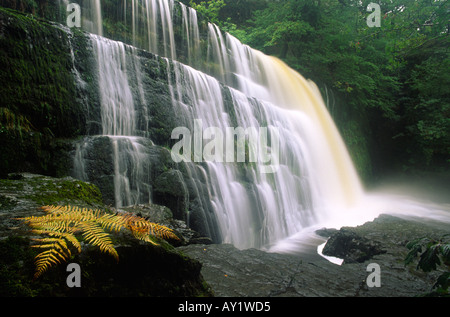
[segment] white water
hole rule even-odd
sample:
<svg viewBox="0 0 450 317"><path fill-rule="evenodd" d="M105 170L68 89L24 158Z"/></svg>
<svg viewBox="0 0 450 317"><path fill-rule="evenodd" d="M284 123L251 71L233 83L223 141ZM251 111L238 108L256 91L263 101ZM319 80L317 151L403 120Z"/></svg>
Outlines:
<svg viewBox="0 0 450 317"><path fill-rule="evenodd" d="M149 165L146 147L149 143L145 138L136 135L136 113L134 97L130 87L129 80L132 75L137 76L136 80L138 84L138 98L144 99L139 73L136 68L139 64L135 49L121 42L113 41L97 35L91 35L91 39L97 60L99 93L100 93L102 135L110 139L112 150L114 193L116 208L146 202L151 202L151 187L149 183ZM75 157L75 168L77 172L77 177L84 180L89 180L86 170L86 159L87 153L90 149L90 138L86 138L81 145L78 145Z"/></svg>
<svg viewBox="0 0 450 317"><path fill-rule="evenodd" d="M83 7L81 12L82 14L82 25L83 29L90 33L96 34L102 36L103 36L103 23L101 7L101 0L88 0L83 2Z"/></svg>
<svg viewBox="0 0 450 317"><path fill-rule="evenodd" d="M183 113L184 122L179 123L194 131L194 119L201 119L205 127L217 127L224 130L229 126L254 127L265 126L279 129L281 140L279 170L274 174L260 173L262 165L206 162L206 166L197 166L191 163L185 163L192 175L207 173L209 198L212 202L223 242L231 243L240 248L264 248L279 252L297 250L302 240L318 227L339 227L343 225L356 225L372 219L382 212L398 212L402 214L429 215L434 213L448 219L442 206L432 207L396 197L376 196L365 193L343 142L316 86L279 60L245 46L229 34L223 34L214 24L208 24L208 49L204 57L199 50L200 37L197 17L194 10L181 5L182 16L180 29L185 33L183 43L175 43L173 19L174 2L170 0L132 0L131 24L134 44L167 58L167 68L175 73L175 82L170 77L172 104L179 113ZM119 206L140 201L140 192L152 190L146 186L144 172L145 152L140 139L133 135L135 127L135 112L132 93L129 88L125 51L132 48L120 43L93 36L99 64L99 81L102 104L102 126L104 135L111 135L114 150L116 203ZM235 116L234 123L224 104L224 91L231 95ZM198 69L176 62L178 49L187 53L183 60ZM100 6L93 6L95 21L101 21ZM222 88L220 82L234 88ZM146 45L137 40L147 38ZM131 183L144 184L132 187ZM182 101L189 100L189 105Z"/></svg>

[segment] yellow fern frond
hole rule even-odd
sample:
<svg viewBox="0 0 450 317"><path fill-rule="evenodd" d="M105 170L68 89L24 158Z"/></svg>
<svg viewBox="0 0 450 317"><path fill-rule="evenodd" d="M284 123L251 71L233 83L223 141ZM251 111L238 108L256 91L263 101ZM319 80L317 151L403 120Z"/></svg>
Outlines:
<svg viewBox="0 0 450 317"><path fill-rule="evenodd" d="M101 212L100 210L94 210L86 208L81 208L76 206L72 206L68 205L69 206L44 206L40 208L48 213L48 218L56 217L62 221L88 221L93 220L97 218Z"/></svg>
<svg viewBox="0 0 450 317"><path fill-rule="evenodd" d="M35 260L36 270L34 277L35 278L37 278L41 275L49 268L54 265L61 264L59 263L64 262L68 260L64 255L54 248L51 248L51 249L44 251L36 256Z"/></svg>
<svg viewBox="0 0 450 317"><path fill-rule="evenodd" d="M171 229L165 226L154 223L149 221L144 218L129 213L123 215L127 228L133 233L140 233L134 236L139 237L143 237L140 239L149 242L151 242L144 238L144 234L148 235L152 235L158 238L171 238L176 240L180 239L175 235Z"/></svg>
<svg viewBox="0 0 450 317"><path fill-rule="evenodd" d="M85 222L80 224L80 227L84 233L83 232L83 236L87 242L95 246L98 246L102 252L108 253L118 260L119 256L117 252L114 247L109 235L105 232L103 230L99 224L95 222Z"/></svg>
<svg viewBox="0 0 450 317"><path fill-rule="evenodd" d="M38 248L54 248L56 249L67 258L71 257L71 253L65 240L64 239L52 238L43 238L39 239L31 239L41 244L34 245L31 247ZM48 244L43 244L46 243Z"/></svg>
<svg viewBox="0 0 450 317"><path fill-rule="evenodd" d="M168 239L172 239L179 240L178 236L176 236L173 232L173 230L165 226L157 224L158 223L152 223L150 230L152 235L165 239L170 238Z"/></svg>
<svg viewBox="0 0 450 317"><path fill-rule="evenodd" d="M106 213L102 215L97 219L97 222L101 224L102 228L103 228L112 232L119 232L121 229L126 228L126 224L124 219L122 216L111 214L106 214Z"/></svg>
<svg viewBox="0 0 450 317"><path fill-rule="evenodd" d="M88 244L99 247L101 251L111 255L118 261L119 256L109 235L105 230L112 232L118 232L123 229L128 229L135 238L156 245L154 238L167 238L178 239L171 229L165 226L151 222L143 218L130 213L122 214L112 214L98 209L94 210L87 208L83 208L68 205L70 206L44 206L40 208L47 214L38 217L34 216L22 218L18 218L26 223L32 230L34 234L44 235L48 236L47 238L31 239L37 243L31 247L45 250L36 256L36 268L35 279L44 273L50 267L68 260L72 255L71 248L76 250L79 254L81 251L81 245L76 236L79 232Z"/></svg>
<svg viewBox="0 0 450 317"><path fill-rule="evenodd" d="M132 234L136 239L150 243L154 245L158 245L158 243L152 239L152 237L146 232L132 231Z"/></svg>
<svg viewBox="0 0 450 317"><path fill-rule="evenodd" d="M40 230L34 229L36 230L32 230L32 233L39 234L45 234L54 237L58 237L66 239L68 241L76 248L77 252L81 252L81 245L80 243L73 234L69 233L59 232L50 231L46 230Z"/></svg>

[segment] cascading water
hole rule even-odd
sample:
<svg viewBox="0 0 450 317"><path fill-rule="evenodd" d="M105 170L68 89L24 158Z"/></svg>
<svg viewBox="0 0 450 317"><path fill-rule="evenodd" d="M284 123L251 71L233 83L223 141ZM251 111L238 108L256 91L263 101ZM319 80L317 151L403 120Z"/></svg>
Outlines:
<svg viewBox="0 0 450 317"><path fill-rule="evenodd" d="M206 175L207 192L202 192L211 203L219 228L221 241L231 243L240 248L267 248L279 242L272 250L281 251L292 247L280 242L312 226L347 224L348 219L369 220L378 213L386 210L386 205L379 206L365 194L346 148L315 84L305 79L282 62L242 44L235 38L220 31L217 26L209 23L206 29L207 36L201 39L196 11L171 0L131 0L131 19L125 21L132 31L131 44L165 58L172 104L181 119L179 125L193 131L214 127L223 132L230 127L254 128L266 127L271 131L278 131L280 141L276 163L276 173L261 173L267 165L263 160L242 163L207 161L197 165L198 160L181 162L193 178ZM134 101L137 97L145 105L143 86L139 82L139 69L133 47L93 35L91 36L99 67L99 86L101 97L102 133L111 140L114 165L114 186L116 206L151 201L151 188L147 179L149 172L145 142L151 142L136 133L136 111ZM86 143L79 146L76 160L79 177L86 177L84 162L90 147ZM260 141L254 144L259 159L265 150L274 152L274 143L269 146ZM101 7L93 4L91 15L101 25ZM129 76L134 76L138 86L138 96L134 96L129 86ZM101 35L101 26L88 27L88 31ZM174 19L174 10L181 10L180 18ZM174 29L181 30L181 36L175 37ZM207 49L200 49L200 42L207 43ZM214 139L211 135L202 142ZM368 204L372 204L372 209L368 210ZM124 18L130 17L125 11Z"/></svg>
<svg viewBox="0 0 450 317"><path fill-rule="evenodd" d="M133 70L140 89L142 89L139 79L139 74L135 68L138 63L134 48L126 45L121 42L114 41L95 35L91 35L94 50L97 58L98 72L98 79L101 108L101 118L102 136L109 137L112 147L112 156L114 176L114 194L116 207L126 206L142 202L151 202L151 187L149 183L149 170L146 150L146 146L149 142L144 138L136 135L136 113L133 94L130 87L128 69ZM80 179L87 180L84 159L89 148L88 144L78 146L75 160L77 175ZM91 138L85 141L89 144ZM141 93L139 98L143 98ZM126 53L127 49L130 53Z"/></svg>
<svg viewBox="0 0 450 317"><path fill-rule="evenodd" d="M307 123L308 119L297 112L282 109L268 103L248 97L238 90L226 87L224 92L216 79L185 65L174 62L174 67L179 69L174 73L184 75L174 84L177 92L188 98L190 105L182 104L175 94L173 100L183 114L186 126L191 131L195 131L194 120L201 120L202 126L196 130L202 130L208 127L217 127L219 131L225 131L229 127L238 126L244 129L260 127L263 121L267 127L276 128L282 141L279 150L279 168L276 173L261 173L261 169L266 166L259 159L256 164L244 163L224 163L211 160L206 162L210 183L211 195L223 242L231 243L240 248L256 247L260 248L295 233L305 226L309 226L319 217L320 199L316 191L317 185L309 173L311 162L306 145L303 139L306 130L297 123L304 121ZM233 123L224 106L224 93L230 93L236 122ZM264 150L264 143L255 144L259 150ZM198 168L193 164L189 164L189 168Z"/></svg>
<svg viewBox="0 0 450 317"><path fill-rule="evenodd" d="M103 23L101 7L101 0L87 0L83 2L83 10L82 8L83 16L82 23L83 27L87 32L103 36ZM63 0L63 2L68 3L68 0Z"/></svg>

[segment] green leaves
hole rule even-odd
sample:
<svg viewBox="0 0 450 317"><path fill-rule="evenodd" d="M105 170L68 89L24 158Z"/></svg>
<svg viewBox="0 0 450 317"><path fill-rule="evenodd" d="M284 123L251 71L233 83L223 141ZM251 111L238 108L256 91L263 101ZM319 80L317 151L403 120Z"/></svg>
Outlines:
<svg viewBox="0 0 450 317"><path fill-rule="evenodd" d="M224 0L214 0L202 1L198 4L191 0L189 4L190 6L202 15L206 17L211 22L219 25L220 23L219 18L218 20L219 12L225 5Z"/></svg>
<svg viewBox="0 0 450 317"><path fill-rule="evenodd" d="M410 251L408 253L405 259L405 265L408 265L418 258L417 269L421 269L425 272L429 272L437 269L441 264L446 265L449 269L450 265L450 234L442 236L439 240L435 240L425 237L419 238L409 242L406 246ZM450 272L448 271L440 275L433 287L438 289L440 293L446 293L450 284Z"/></svg>

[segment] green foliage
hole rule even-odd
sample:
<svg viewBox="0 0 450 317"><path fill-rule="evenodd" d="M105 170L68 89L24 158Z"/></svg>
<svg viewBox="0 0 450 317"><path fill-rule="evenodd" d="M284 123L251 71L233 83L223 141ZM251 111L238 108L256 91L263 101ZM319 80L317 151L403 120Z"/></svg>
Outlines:
<svg viewBox="0 0 450 317"><path fill-rule="evenodd" d="M189 4L189 5L199 13L205 17L211 22L217 24L221 23L220 22L218 18L219 14L219 12L225 5L224 0L212 0L202 1L198 4L191 0Z"/></svg>
<svg viewBox="0 0 450 317"><path fill-rule="evenodd" d="M221 17L220 14L221 10L226 6L225 0L218 0L198 1L190 0L189 5L197 11L201 16L205 18L209 21L219 26L222 30L231 34L235 36L245 36L245 32L238 29L235 23L233 23L231 17Z"/></svg>
<svg viewBox="0 0 450 317"><path fill-rule="evenodd" d="M437 279L437 280L433 287L436 288L437 293L441 295L448 295L448 288L450 285L450 238L449 240L450 234L446 234L438 240L431 239L426 237L419 238L409 242L406 246L410 251L408 253L405 259L405 265L408 265L418 258L417 269L421 269L425 272L430 272L437 269L438 266L443 265L447 266L447 272L442 273Z"/></svg>

